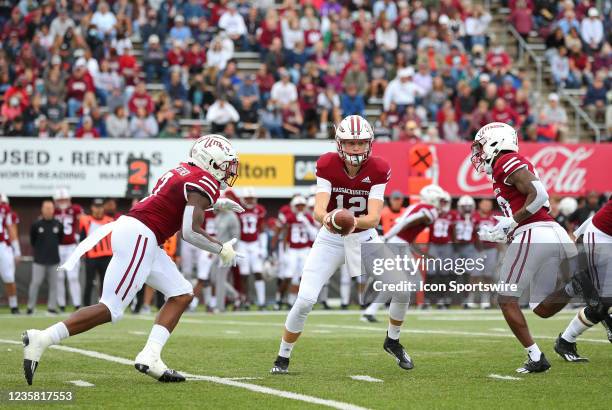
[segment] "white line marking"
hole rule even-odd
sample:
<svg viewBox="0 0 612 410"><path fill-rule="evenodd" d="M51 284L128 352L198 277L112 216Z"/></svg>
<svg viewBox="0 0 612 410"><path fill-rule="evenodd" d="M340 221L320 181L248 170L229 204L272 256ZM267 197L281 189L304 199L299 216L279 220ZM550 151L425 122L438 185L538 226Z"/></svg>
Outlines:
<svg viewBox="0 0 612 410"><path fill-rule="evenodd" d="M417 317L417 320L422 321L479 321L477 322L484 321L504 321L504 317L498 317L476 316L455 316L457 317L449 316L442 316L438 317Z"/></svg>
<svg viewBox="0 0 612 410"><path fill-rule="evenodd" d="M242 333L240 331L232 330L228 330L224 331L224 333L229 334L238 334Z"/></svg>
<svg viewBox="0 0 612 410"><path fill-rule="evenodd" d="M490 328L489 330L497 332L508 332L508 329L502 328Z"/></svg>
<svg viewBox="0 0 612 410"><path fill-rule="evenodd" d="M312 333L325 334L329 334L332 332L328 330L316 329L312 331L314 332Z"/></svg>
<svg viewBox="0 0 612 410"><path fill-rule="evenodd" d="M224 379L231 380L260 380L264 378L260 377L234 377L232 378L226 378Z"/></svg>
<svg viewBox="0 0 612 410"><path fill-rule="evenodd" d="M147 333L143 331L130 331L127 333L134 335L142 336L143 335L147 335Z"/></svg>
<svg viewBox="0 0 612 410"><path fill-rule="evenodd" d="M510 376L501 375L497 374L491 374L487 376L490 378L502 380L522 380L521 378Z"/></svg>
<svg viewBox="0 0 612 410"><path fill-rule="evenodd" d="M224 385L241 388L258 393L267 394L275 396L329 407L341 410L367 410L367 408L362 407L348 403L332 400L276 389L224 378L213 376L196 375L184 372L180 372L187 378L201 380ZM60 345L54 345L49 348L63 351L80 354L85 356L131 366L135 363L131 360L94 351L81 349ZM21 342L10 340L0 339L0 343L4 343L20 345Z"/></svg>
<svg viewBox="0 0 612 410"><path fill-rule="evenodd" d="M71 383L79 387L94 387L95 385L86 381L82 380L72 380L74 381L69 381L66 383Z"/></svg>
<svg viewBox="0 0 612 410"><path fill-rule="evenodd" d="M372 382L385 382L381 379L373 378L373 377L366 375L353 375L349 376L351 379L359 381Z"/></svg>

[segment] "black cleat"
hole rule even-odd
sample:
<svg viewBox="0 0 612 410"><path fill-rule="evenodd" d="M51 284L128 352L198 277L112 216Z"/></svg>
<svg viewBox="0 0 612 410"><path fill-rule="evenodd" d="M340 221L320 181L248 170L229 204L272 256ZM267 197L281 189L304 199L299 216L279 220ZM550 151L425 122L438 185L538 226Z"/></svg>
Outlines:
<svg viewBox="0 0 612 410"><path fill-rule="evenodd" d="M561 333L555 341L554 348L555 352L564 360L570 362L589 362L588 358L582 357L577 353L576 342L572 343L562 338Z"/></svg>
<svg viewBox="0 0 612 410"><path fill-rule="evenodd" d="M341 310L348 310L349 306L350 305L345 304L341 304Z"/></svg>
<svg viewBox="0 0 612 410"><path fill-rule="evenodd" d="M410 357L406 352L403 347L398 340L391 339L387 336L385 339L383 346L384 350L395 358L399 367L405 370L409 370L414 368L414 365Z"/></svg>
<svg viewBox="0 0 612 410"><path fill-rule="evenodd" d="M11 314L15 315L19 315L21 313L18 307L14 307L12 308L11 309Z"/></svg>
<svg viewBox="0 0 612 410"><path fill-rule="evenodd" d="M528 355L528 360L525 362L523 367L516 369L516 372L524 374L533 373L538 373L547 371L551 366L543 352L539 361L533 361Z"/></svg>
<svg viewBox="0 0 612 410"><path fill-rule="evenodd" d="M324 310L332 310L332 309L328 304L326 301L322 301L324 302L321 302L321 306L322 306Z"/></svg>
<svg viewBox="0 0 612 410"><path fill-rule="evenodd" d="M185 377L176 371L172 369L166 369L157 379L158 381L164 383L169 383L182 382L186 381ZM140 373L146 374L155 378L149 371L149 366L142 364L136 363L135 367Z"/></svg>
<svg viewBox="0 0 612 410"><path fill-rule="evenodd" d="M612 343L612 317L607 315L606 319L602 320L601 322L606 332L607 337L610 343Z"/></svg>
<svg viewBox="0 0 612 410"><path fill-rule="evenodd" d="M288 374L289 358L281 357L282 356L277 356L273 366L270 371L271 374Z"/></svg>
<svg viewBox="0 0 612 410"><path fill-rule="evenodd" d="M377 318L374 315L364 314L360 317L361 322L362 321L372 323L377 323L379 322Z"/></svg>
<svg viewBox="0 0 612 410"><path fill-rule="evenodd" d="M65 313L66 309L65 306L60 306L59 309L62 313ZM49 309L49 312L51 312L51 309ZM53 312L56 313L58 312Z"/></svg>
<svg viewBox="0 0 612 410"><path fill-rule="evenodd" d="M33 312L33 308L28 308L27 311L27 315L33 315L34 311Z"/></svg>

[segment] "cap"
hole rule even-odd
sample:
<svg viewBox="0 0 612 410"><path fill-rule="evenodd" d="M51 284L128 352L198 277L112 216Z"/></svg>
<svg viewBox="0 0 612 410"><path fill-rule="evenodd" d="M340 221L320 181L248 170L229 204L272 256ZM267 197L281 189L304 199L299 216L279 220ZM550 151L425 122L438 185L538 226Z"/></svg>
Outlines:
<svg viewBox="0 0 612 410"><path fill-rule="evenodd" d="M94 198L91 205L94 206L98 207L99 206L103 206L104 204L104 200L100 198Z"/></svg>
<svg viewBox="0 0 612 410"><path fill-rule="evenodd" d="M401 191L397 190L396 190L392 192L390 196L391 199L403 199L404 197L404 196Z"/></svg>
<svg viewBox="0 0 612 410"><path fill-rule="evenodd" d="M78 58L75 63L75 68L81 67L85 67L86 66L86 62L84 58L80 57L82 58Z"/></svg>
<svg viewBox="0 0 612 410"><path fill-rule="evenodd" d="M154 44L158 44L160 41L159 36L157 34L153 34L149 37L148 41L149 43Z"/></svg>
<svg viewBox="0 0 612 410"><path fill-rule="evenodd" d="M548 96L548 100L551 101L559 101L559 95L556 93L550 93Z"/></svg>
<svg viewBox="0 0 612 410"><path fill-rule="evenodd" d="M51 64L54 65L61 64L61 57L59 55L55 54L51 59Z"/></svg>
<svg viewBox="0 0 612 410"><path fill-rule="evenodd" d="M176 16L174 20L176 22L184 22L184 17L180 14Z"/></svg>
<svg viewBox="0 0 612 410"><path fill-rule="evenodd" d="M595 7L591 7L588 11L588 16L591 17L597 17L599 16L599 12L598 11Z"/></svg>
<svg viewBox="0 0 612 410"><path fill-rule="evenodd" d="M485 74L481 74L479 78L482 83L482 81L486 82L489 82L490 80L490 76L488 74L484 73Z"/></svg>

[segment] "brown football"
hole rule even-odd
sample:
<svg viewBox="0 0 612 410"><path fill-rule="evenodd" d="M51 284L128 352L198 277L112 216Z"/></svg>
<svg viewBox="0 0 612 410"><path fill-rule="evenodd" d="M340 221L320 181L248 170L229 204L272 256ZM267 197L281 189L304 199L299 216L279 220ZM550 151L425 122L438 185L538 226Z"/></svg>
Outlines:
<svg viewBox="0 0 612 410"><path fill-rule="evenodd" d="M330 221L333 228L336 232L342 235L346 235L350 233L353 229L355 222L355 217L353 213L345 209L337 209L332 212Z"/></svg>

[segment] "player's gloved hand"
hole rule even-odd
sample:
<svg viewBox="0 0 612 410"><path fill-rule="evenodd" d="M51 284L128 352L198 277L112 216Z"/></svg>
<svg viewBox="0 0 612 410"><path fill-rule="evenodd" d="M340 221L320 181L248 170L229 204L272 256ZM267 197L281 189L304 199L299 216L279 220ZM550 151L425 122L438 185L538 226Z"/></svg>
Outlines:
<svg viewBox="0 0 612 410"><path fill-rule="evenodd" d="M241 253L235 252L233 246L237 241L236 237L222 244L223 245L221 251L219 254L220 262L220 266L225 267L236 266L236 258L242 258L245 256Z"/></svg>
<svg viewBox="0 0 612 410"><path fill-rule="evenodd" d="M300 212L296 214L296 220L301 223L305 223L307 222L307 218L305 216L303 212Z"/></svg>
<svg viewBox="0 0 612 410"><path fill-rule="evenodd" d="M497 234L502 233L507 236L518 224L513 217L501 216L495 216L493 217L499 221L491 230L492 233Z"/></svg>
<svg viewBox="0 0 612 410"><path fill-rule="evenodd" d="M479 239L484 242L494 242L493 235L491 231L491 227L486 226L482 226L478 232Z"/></svg>
<svg viewBox="0 0 612 410"><path fill-rule="evenodd" d="M234 201L228 198L219 198L213 206L213 211L225 210L240 213L244 212L245 210L243 207Z"/></svg>

